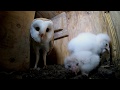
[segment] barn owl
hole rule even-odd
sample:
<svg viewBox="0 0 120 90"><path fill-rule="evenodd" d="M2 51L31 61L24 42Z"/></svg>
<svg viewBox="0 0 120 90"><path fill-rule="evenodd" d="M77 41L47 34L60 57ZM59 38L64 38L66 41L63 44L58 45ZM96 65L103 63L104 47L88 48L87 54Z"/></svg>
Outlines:
<svg viewBox="0 0 120 90"><path fill-rule="evenodd" d="M43 54L44 67L46 67L46 57L47 53L51 51L53 49L54 41L54 37L53 22L51 20L44 18L37 18L33 20L31 24L30 31L30 35L32 39L32 42L33 48L35 52L36 56L36 61L34 67L34 69L38 69L38 70L41 68L38 68L38 63L40 56L39 50L42 50Z"/></svg>
<svg viewBox="0 0 120 90"><path fill-rule="evenodd" d="M109 45L110 39L108 35L103 33L98 34L96 35L89 32L84 32L86 33L81 33L76 37L70 40L70 42L68 44L68 50L70 53L70 54L75 52L80 51L88 50L94 53L99 55L106 51L107 49L109 51L110 50Z"/></svg>
<svg viewBox="0 0 120 90"><path fill-rule="evenodd" d="M71 71L75 73L76 75L79 71L83 74L82 75L88 76L90 72L98 66L100 62L100 57L96 54L95 54L90 51L80 51L76 52L72 54L71 54L65 58L64 63L64 65L66 69Z"/></svg>

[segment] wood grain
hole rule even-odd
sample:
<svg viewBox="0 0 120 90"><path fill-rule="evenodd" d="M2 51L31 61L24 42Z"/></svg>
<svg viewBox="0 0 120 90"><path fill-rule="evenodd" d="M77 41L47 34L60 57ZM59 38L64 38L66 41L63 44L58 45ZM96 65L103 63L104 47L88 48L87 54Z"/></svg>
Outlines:
<svg viewBox="0 0 120 90"><path fill-rule="evenodd" d="M56 60L57 64L63 64L63 61L65 60L63 60L67 54L68 53L67 50L68 37L66 36L68 36L67 23L66 13L64 12L50 19L53 21L54 26L54 30L60 30L61 28L61 31L55 32L54 37L54 41L55 39L54 44L54 52L52 53L56 53ZM51 60L55 59L55 55L54 58L51 53L51 57L53 57L48 59L50 60L51 58Z"/></svg>
<svg viewBox="0 0 120 90"><path fill-rule="evenodd" d="M64 11L36 11L35 17L37 18L42 17L44 17L50 19L54 17L63 12Z"/></svg>
<svg viewBox="0 0 120 90"><path fill-rule="evenodd" d="M29 33L30 25L32 21L34 18L34 16L35 12L33 11L0 11L0 22L1 20L0 25L0 68L1 68L9 70L25 70L29 68L30 56L30 48L29 35L30 35Z"/></svg>

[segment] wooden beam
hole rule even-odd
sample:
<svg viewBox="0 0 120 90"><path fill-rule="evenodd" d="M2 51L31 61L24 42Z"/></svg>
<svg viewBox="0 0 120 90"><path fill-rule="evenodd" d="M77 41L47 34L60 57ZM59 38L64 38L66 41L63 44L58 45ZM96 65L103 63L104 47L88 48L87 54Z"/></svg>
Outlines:
<svg viewBox="0 0 120 90"><path fill-rule="evenodd" d="M62 29L58 29L54 30L54 33L64 30Z"/></svg>
<svg viewBox="0 0 120 90"><path fill-rule="evenodd" d="M57 40L68 36L68 34L67 30L62 30L64 31L61 31L54 33L54 40Z"/></svg>
<svg viewBox="0 0 120 90"><path fill-rule="evenodd" d="M60 39L68 36L67 26L67 22L66 13L64 12L56 16L51 19L53 21L54 27L53 25L54 31L54 40Z"/></svg>
<svg viewBox="0 0 120 90"><path fill-rule="evenodd" d="M64 11L36 11L36 13L35 17L37 18L41 17L50 19L63 12Z"/></svg>
<svg viewBox="0 0 120 90"><path fill-rule="evenodd" d="M0 11L0 69L10 71L14 71L12 70L19 71L25 71L29 69L30 59L30 43L29 28L31 24L32 20L33 21L35 13L35 11Z"/></svg>

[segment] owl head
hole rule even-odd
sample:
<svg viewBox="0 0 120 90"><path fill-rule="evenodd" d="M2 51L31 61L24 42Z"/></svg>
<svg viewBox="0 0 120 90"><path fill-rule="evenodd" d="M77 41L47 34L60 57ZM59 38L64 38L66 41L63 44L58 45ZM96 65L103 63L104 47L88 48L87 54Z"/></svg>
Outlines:
<svg viewBox="0 0 120 90"><path fill-rule="evenodd" d="M44 18L37 18L33 20L31 24L30 30L30 34L31 36L35 41L40 43L40 42L44 41L48 41L49 42L52 38L54 34L53 26L53 22L51 20Z"/></svg>
<svg viewBox="0 0 120 90"><path fill-rule="evenodd" d="M101 50L102 53L106 51L106 49L109 53L110 49L109 45L110 41L110 37L106 34L103 34L101 33L97 35L97 42L98 46L102 49Z"/></svg>
<svg viewBox="0 0 120 90"><path fill-rule="evenodd" d="M74 57L76 56L70 55L72 56L67 56L64 61L64 65L66 69L75 73L76 74L80 71L79 68L79 61Z"/></svg>

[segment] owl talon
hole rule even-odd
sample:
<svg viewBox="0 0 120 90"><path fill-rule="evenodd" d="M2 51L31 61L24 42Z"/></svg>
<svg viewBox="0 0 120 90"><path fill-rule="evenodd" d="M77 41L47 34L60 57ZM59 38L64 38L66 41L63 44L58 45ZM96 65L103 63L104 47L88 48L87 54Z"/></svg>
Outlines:
<svg viewBox="0 0 120 90"><path fill-rule="evenodd" d="M36 70L38 68L33 67L35 68L30 68L30 70Z"/></svg>
<svg viewBox="0 0 120 90"><path fill-rule="evenodd" d="M43 68L43 69L47 69L47 65L46 64Z"/></svg>
<svg viewBox="0 0 120 90"><path fill-rule="evenodd" d="M37 70L39 71L40 69L38 66Z"/></svg>
<svg viewBox="0 0 120 90"><path fill-rule="evenodd" d="M38 68L33 67L35 68L30 68L30 70L35 70L39 71L40 70L39 66Z"/></svg>
<svg viewBox="0 0 120 90"><path fill-rule="evenodd" d="M82 75L88 77L88 74L83 72Z"/></svg>

